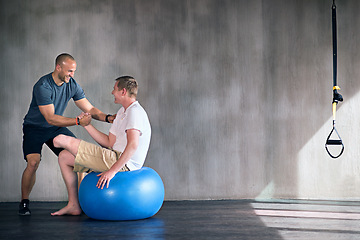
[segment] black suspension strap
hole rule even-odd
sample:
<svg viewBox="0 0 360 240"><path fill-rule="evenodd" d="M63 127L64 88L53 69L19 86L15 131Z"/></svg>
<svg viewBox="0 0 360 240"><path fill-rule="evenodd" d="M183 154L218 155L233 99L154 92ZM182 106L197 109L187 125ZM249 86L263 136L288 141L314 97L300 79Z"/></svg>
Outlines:
<svg viewBox="0 0 360 240"><path fill-rule="evenodd" d="M325 147L327 152L332 158L336 158L340 157L344 150L344 145L340 136L338 132L335 127L336 119L336 108L339 101L342 103L343 99L342 95L337 91L341 89L339 87L337 84L337 36L336 15L336 9L335 0L333 0L332 11L332 24L333 46L333 99L332 103L333 119L333 127L326 141ZM329 145L339 145L342 147L340 153L336 156L331 154L328 148ZM332 137L333 133L336 133L335 138L334 140Z"/></svg>

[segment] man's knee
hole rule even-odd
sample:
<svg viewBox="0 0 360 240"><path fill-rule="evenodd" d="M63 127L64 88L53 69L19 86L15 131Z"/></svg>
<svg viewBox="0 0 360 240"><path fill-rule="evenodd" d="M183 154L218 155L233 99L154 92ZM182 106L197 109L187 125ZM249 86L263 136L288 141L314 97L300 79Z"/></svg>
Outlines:
<svg viewBox="0 0 360 240"><path fill-rule="evenodd" d="M64 159L74 158L74 157L70 152L66 150L63 150L59 153L58 160L61 161Z"/></svg>
<svg viewBox="0 0 360 240"><path fill-rule="evenodd" d="M70 137L66 135L61 134L57 136L53 139L53 143L55 147L59 148L64 146L64 144L72 137Z"/></svg>
<svg viewBox="0 0 360 240"><path fill-rule="evenodd" d="M38 167L41 159L40 154L30 154L26 156L27 162L27 168L29 168L33 170L37 170Z"/></svg>
<svg viewBox="0 0 360 240"><path fill-rule="evenodd" d="M75 156L68 151L66 150L64 150L60 152L58 159L58 161L60 165L65 164L69 166L74 166L75 158Z"/></svg>
<svg viewBox="0 0 360 240"><path fill-rule="evenodd" d="M65 149L73 155L76 156L77 152L80 142L80 140L76 138L70 136L59 134L61 135L59 135L53 139L53 143L55 147Z"/></svg>

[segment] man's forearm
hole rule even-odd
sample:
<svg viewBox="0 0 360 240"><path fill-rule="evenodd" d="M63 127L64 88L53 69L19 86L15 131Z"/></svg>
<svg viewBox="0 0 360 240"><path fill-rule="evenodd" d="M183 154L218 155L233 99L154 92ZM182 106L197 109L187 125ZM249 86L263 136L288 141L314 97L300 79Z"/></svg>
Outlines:
<svg viewBox="0 0 360 240"><path fill-rule="evenodd" d="M100 121L104 121L105 123L106 116L107 115L98 109L94 107L94 109L93 107L90 111L90 113L92 117L93 118Z"/></svg>
<svg viewBox="0 0 360 240"><path fill-rule="evenodd" d="M134 154L135 153L137 148L137 144L128 144L124 150L124 151L121 155L117 162L114 164L113 165L110 169L112 171L118 172L130 159Z"/></svg>
<svg viewBox="0 0 360 240"><path fill-rule="evenodd" d="M55 126L62 127L66 127L76 125L77 121L77 119L76 118L72 118L64 117L60 115L53 115L53 116L47 119L46 119L49 124Z"/></svg>
<svg viewBox="0 0 360 240"><path fill-rule="evenodd" d="M123 152L118 160L110 169L110 170L118 172L116 171L118 171L129 161L136 151L138 147L139 143L139 139L140 133L138 130L133 129L129 129L128 131L127 129L127 144Z"/></svg>
<svg viewBox="0 0 360 240"><path fill-rule="evenodd" d="M86 130L95 141L100 145L107 148L113 146L110 146L110 143L109 136L96 129L95 127L90 124L84 127Z"/></svg>

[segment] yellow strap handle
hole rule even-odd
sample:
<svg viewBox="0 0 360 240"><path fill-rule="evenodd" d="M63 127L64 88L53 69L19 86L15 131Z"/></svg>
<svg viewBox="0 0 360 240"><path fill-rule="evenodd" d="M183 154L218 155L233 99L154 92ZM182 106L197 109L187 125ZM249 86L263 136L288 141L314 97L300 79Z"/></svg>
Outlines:
<svg viewBox="0 0 360 240"><path fill-rule="evenodd" d="M336 116L336 108L337 102L334 102L332 103L333 107L333 120L335 120ZM334 85L333 90L340 90L340 87L339 86L335 86Z"/></svg>
<svg viewBox="0 0 360 240"><path fill-rule="evenodd" d="M333 120L337 119L336 118L336 107L337 103L335 102L332 103L333 113Z"/></svg>

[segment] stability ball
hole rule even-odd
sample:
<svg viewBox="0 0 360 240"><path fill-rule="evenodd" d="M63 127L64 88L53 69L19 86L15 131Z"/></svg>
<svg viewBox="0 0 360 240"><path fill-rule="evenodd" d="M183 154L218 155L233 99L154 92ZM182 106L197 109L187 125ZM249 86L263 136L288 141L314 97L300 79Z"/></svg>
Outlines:
<svg viewBox="0 0 360 240"><path fill-rule="evenodd" d="M80 185L79 192L79 200L81 208L88 217L100 220L135 220L149 218L156 214L160 209L164 200L164 185L159 175L153 169L146 167L140 168L142 169L125 172L119 172L111 179L108 189L106 186L102 189L97 188L96 185L99 179L97 176L99 173L92 172L85 176Z"/></svg>

